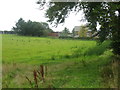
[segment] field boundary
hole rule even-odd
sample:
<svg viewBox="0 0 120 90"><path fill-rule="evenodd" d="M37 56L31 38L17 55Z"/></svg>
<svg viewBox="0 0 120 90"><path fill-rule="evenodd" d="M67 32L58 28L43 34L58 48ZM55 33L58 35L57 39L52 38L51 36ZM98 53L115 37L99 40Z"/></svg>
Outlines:
<svg viewBox="0 0 120 90"><path fill-rule="evenodd" d="M2 89L2 34L0 34L0 89Z"/></svg>

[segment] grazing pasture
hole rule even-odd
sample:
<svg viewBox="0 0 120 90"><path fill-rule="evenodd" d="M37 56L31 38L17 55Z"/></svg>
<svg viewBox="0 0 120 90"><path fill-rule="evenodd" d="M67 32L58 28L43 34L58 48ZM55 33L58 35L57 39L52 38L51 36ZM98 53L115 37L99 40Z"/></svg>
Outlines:
<svg viewBox="0 0 120 90"><path fill-rule="evenodd" d="M97 46L96 41L90 40L79 40L59 39L55 38L35 37L29 37L13 35L3 35L2 38L2 52L3 72L3 81L2 83L3 87L14 88L29 88L33 87L46 88L94 88L106 87L104 86L103 86L101 77L101 73L100 73L103 66L110 62L112 53L109 49L108 51L109 45L109 41L105 41L102 45L98 45ZM43 76L38 73L43 73L44 77ZM43 72L41 71L41 67L44 67L42 68ZM45 80L42 80L42 76L44 79Z"/></svg>

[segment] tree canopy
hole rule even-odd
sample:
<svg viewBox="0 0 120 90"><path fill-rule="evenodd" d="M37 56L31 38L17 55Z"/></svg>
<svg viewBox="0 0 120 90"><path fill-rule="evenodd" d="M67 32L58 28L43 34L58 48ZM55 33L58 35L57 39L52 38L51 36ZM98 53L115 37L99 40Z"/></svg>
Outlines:
<svg viewBox="0 0 120 90"><path fill-rule="evenodd" d="M26 23L21 17L16 24L15 28L14 26L13 29L13 30L16 34L28 36L44 36L48 34L46 33L52 32L52 29L50 29L48 24L44 22L38 23L40 22L33 22L30 20L29 19Z"/></svg>
<svg viewBox="0 0 120 90"><path fill-rule="evenodd" d="M81 27L80 25L80 29L79 36L82 37L87 37L88 28L87 27L82 25Z"/></svg>
<svg viewBox="0 0 120 90"><path fill-rule="evenodd" d="M99 40L101 42L102 42L109 37L110 38L112 42L111 43L111 48L113 49L113 53L116 54L120 55L120 24L119 26L120 18L120 2L49 2L49 7L47 11L46 12L46 17L49 18L49 22L57 24L62 23L64 22L66 17L69 15L71 11L79 12L80 10L84 10L83 11L85 15L86 20L89 22L89 26L92 31L93 32L98 32ZM44 2L39 2L40 5L43 6L47 3ZM96 26L97 28L97 24L101 25L100 29L97 31Z"/></svg>
<svg viewBox="0 0 120 90"><path fill-rule="evenodd" d="M69 29L65 27L63 31L61 32L66 34L70 33Z"/></svg>

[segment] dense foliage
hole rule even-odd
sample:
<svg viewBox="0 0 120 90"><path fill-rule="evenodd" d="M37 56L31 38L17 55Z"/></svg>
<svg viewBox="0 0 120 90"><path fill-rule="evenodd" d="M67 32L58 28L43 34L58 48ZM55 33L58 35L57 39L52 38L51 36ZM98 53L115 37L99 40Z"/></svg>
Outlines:
<svg viewBox="0 0 120 90"><path fill-rule="evenodd" d="M120 18L120 2L89 2L49 2L51 3L47 3L48 6L49 4L49 7L46 13L46 15L49 19L48 21L57 24L62 23L64 22L66 17L70 14L71 11L80 12L78 11L83 10L86 19L89 23L89 25L90 29L94 32L98 32L99 40L101 42L102 42L106 39L109 38L112 40L111 44L111 48L113 49L114 54L116 54L120 55L120 24L119 26ZM38 4L40 4L42 6L46 5L47 4L45 2L38 2ZM98 24L101 25L100 30L96 31L98 30L96 28Z"/></svg>
<svg viewBox="0 0 120 90"><path fill-rule="evenodd" d="M65 26L64 30L62 30L61 35L64 36L68 36L69 32L70 34L69 28L68 30Z"/></svg>
<svg viewBox="0 0 120 90"><path fill-rule="evenodd" d="M14 32L19 35L32 36L44 36L48 35L46 34L53 31L50 29L48 24L44 22L38 23L40 22L34 22L30 21L30 20L26 22L21 18L20 18L16 24L15 28L14 26L13 28Z"/></svg>

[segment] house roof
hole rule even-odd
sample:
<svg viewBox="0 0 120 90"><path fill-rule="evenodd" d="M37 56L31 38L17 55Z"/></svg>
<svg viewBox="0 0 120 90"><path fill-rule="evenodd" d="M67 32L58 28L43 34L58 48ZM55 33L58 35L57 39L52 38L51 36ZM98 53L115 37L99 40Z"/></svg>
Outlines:
<svg viewBox="0 0 120 90"><path fill-rule="evenodd" d="M74 29L74 31L79 31L80 30L80 26L75 26Z"/></svg>

